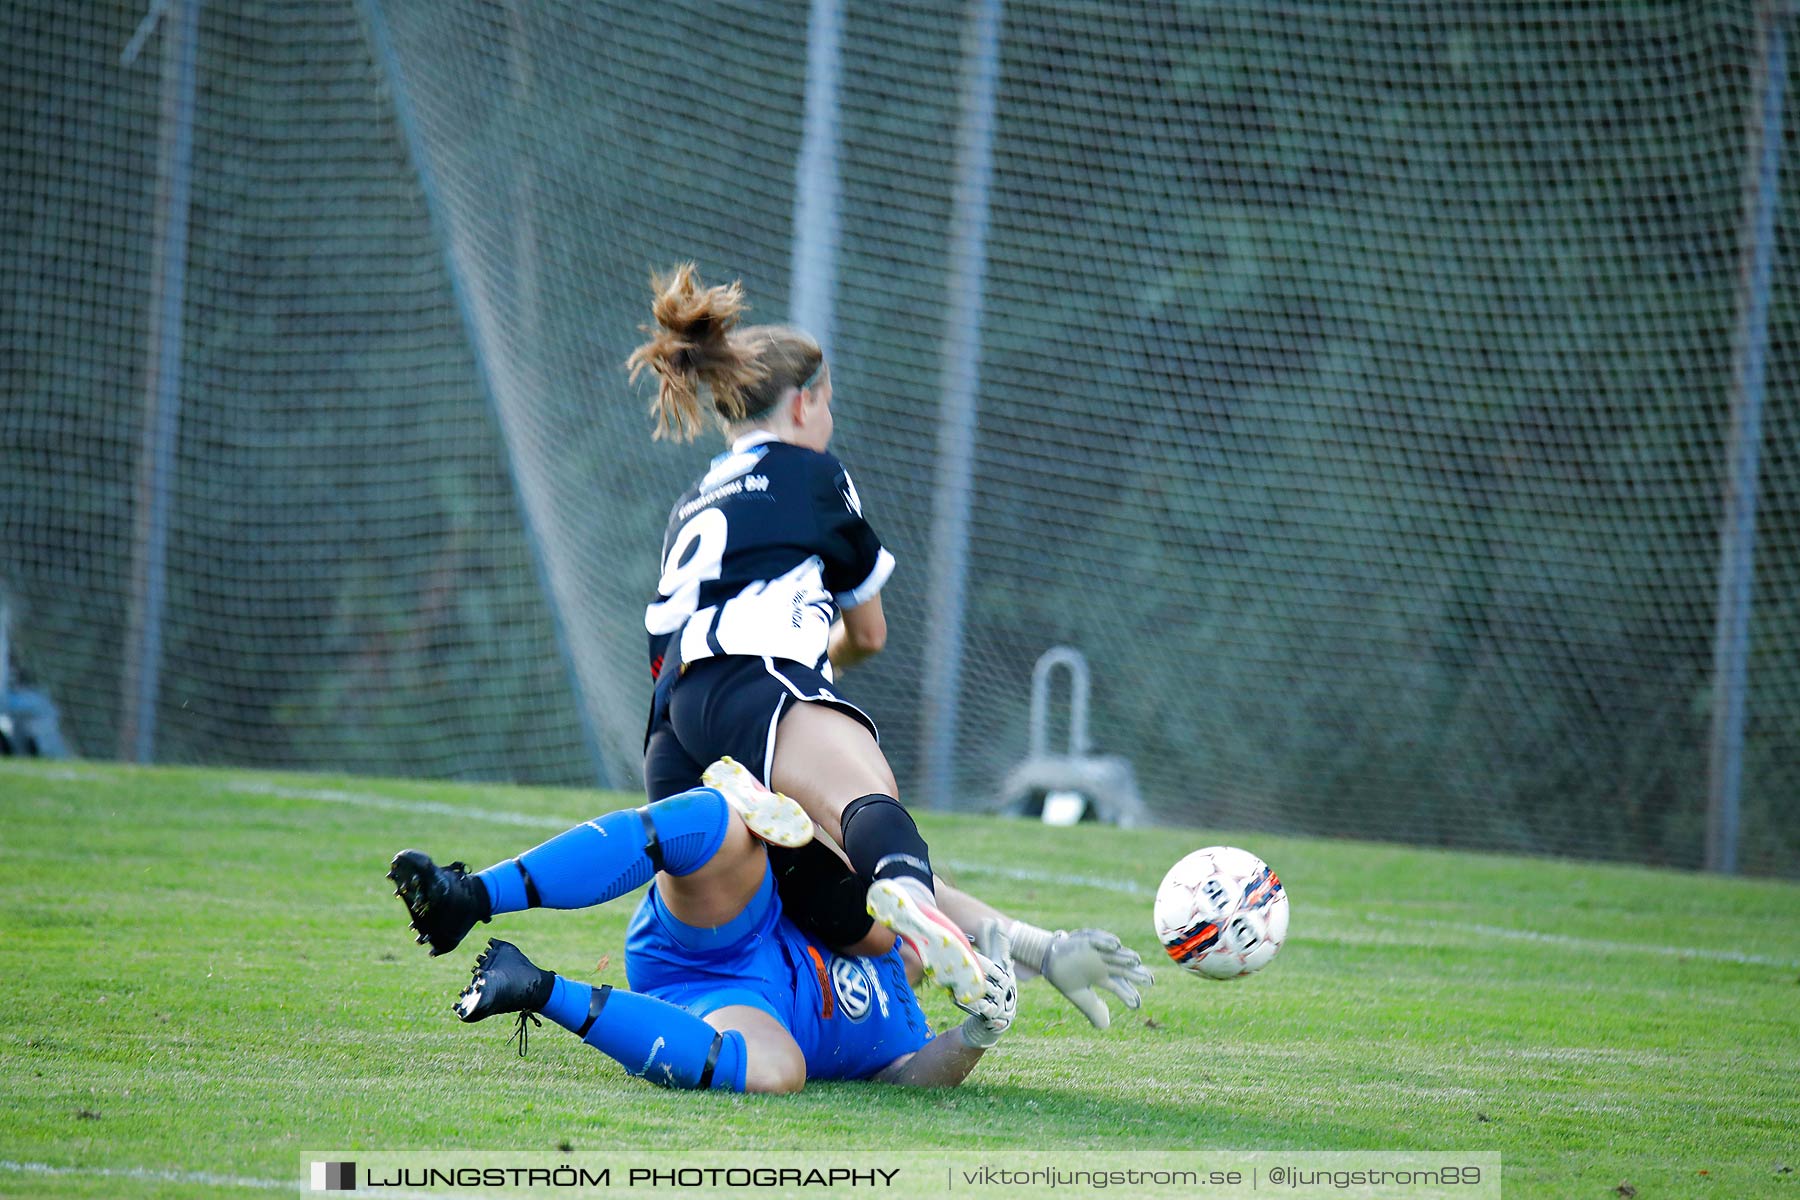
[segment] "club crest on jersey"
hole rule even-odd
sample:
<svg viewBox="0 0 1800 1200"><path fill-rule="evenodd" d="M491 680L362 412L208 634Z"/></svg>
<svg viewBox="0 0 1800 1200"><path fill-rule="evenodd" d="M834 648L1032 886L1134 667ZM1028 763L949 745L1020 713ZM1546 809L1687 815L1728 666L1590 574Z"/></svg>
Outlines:
<svg viewBox="0 0 1800 1200"><path fill-rule="evenodd" d="M860 1022L868 1015L872 1003L879 1001L885 1015L887 1002L868 964L861 959L834 957L830 970L831 981L839 1011L852 1022Z"/></svg>

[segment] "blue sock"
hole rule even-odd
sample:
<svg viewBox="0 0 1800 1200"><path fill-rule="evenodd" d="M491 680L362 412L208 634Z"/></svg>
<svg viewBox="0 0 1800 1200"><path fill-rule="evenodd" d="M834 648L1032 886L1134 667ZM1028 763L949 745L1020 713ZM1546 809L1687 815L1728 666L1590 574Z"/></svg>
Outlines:
<svg viewBox="0 0 1800 1200"><path fill-rule="evenodd" d="M723 843L732 812L718 792L709 788L698 788L635 810L615 811L581 824L518 856L482 871L476 876L487 887L493 915L538 907L574 910L604 903L649 882L658 867L675 875L687 875L709 861ZM646 819L653 824L662 861L658 864L647 851Z"/></svg>
<svg viewBox="0 0 1800 1200"><path fill-rule="evenodd" d="M542 1014L557 1024L583 1037L583 1041L618 1061L630 1075L643 1077L660 1086L687 1089L699 1088L705 1078L707 1087L744 1092L746 1079L746 1046L741 1032L719 1031L685 1010L656 998L610 988L600 988L601 1008L589 1026L596 989L558 976ZM705 1071L708 1057L715 1057L710 1077Z"/></svg>

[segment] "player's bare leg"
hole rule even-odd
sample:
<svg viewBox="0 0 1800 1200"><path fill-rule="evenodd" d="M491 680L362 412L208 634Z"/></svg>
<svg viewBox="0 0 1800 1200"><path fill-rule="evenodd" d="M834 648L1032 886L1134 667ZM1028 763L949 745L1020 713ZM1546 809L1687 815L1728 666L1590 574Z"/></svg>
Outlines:
<svg viewBox="0 0 1800 1200"><path fill-rule="evenodd" d="M724 925L744 910L761 887L767 868L767 858L763 847L740 819L728 823L723 843L701 870L680 876L663 873L656 876L657 891L671 915L690 926L709 927Z"/></svg>
<svg viewBox="0 0 1800 1200"><path fill-rule="evenodd" d="M799 703L791 705L780 720L769 786L793 798L836 844L845 846L842 819L844 808L855 798L871 794L897 795L897 783L874 737L864 725L846 713L822 704Z"/></svg>
<svg viewBox="0 0 1800 1200"><path fill-rule="evenodd" d="M831 838L844 848L857 873L868 883L867 911L879 924L897 934L917 954L928 980L949 990L960 1005L974 1002L986 990L981 964L965 933L937 908L925 844L896 798L893 774L870 731L850 715L824 704L803 703L792 706L779 722L770 785L794 798Z"/></svg>
<svg viewBox="0 0 1800 1200"><path fill-rule="evenodd" d="M707 1024L721 1031L736 1031L743 1037L746 1051L746 1074L744 1091L753 1093L783 1094L801 1091L806 1081L806 1066L803 1052L789 1031L764 1011L748 1005L732 1005L715 1010L704 1018Z"/></svg>

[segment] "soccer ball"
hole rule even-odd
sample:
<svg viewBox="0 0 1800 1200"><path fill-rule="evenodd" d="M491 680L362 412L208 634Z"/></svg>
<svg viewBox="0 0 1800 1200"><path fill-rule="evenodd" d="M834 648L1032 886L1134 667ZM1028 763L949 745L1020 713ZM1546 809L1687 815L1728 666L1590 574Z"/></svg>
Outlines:
<svg viewBox="0 0 1800 1200"><path fill-rule="evenodd" d="M1165 876L1155 898L1154 917L1157 933L1171 958L1194 974L1213 979L1231 979L1258 971L1274 958L1286 936L1289 916L1288 897L1278 878L1260 858L1235 847L1215 846L1195 851L1176 863Z"/></svg>

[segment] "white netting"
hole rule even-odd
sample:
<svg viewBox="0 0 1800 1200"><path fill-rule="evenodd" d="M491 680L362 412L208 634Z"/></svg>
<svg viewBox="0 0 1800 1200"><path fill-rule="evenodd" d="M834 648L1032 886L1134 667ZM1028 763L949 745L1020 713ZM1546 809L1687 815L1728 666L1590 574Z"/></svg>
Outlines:
<svg viewBox="0 0 1800 1200"><path fill-rule="evenodd" d="M354 4L205 5L199 23L178 437L168 491L166 608L155 718L157 759L480 777L533 777L553 762L568 779L584 755L494 429L407 154ZM83 754L130 756L131 618L145 597L148 356L160 287L159 144L164 131L161 71L172 15L130 65L120 61L144 10L120 4L12 5L0 154L5 154L6 402L0 408L0 574L16 593L19 655L65 709L69 735Z"/></svg>
<svg viewBox="0 0 1800 1200"><path fill-rule="evenodd" d="M1050 644L1077 645L1096 666L1095 743L1133 758L1148 802L1165 819L1695 863L1704 814L1723 495L1761 54L1757 5L1232 3L1202 5L1007 3L1002 20L955 792L980 803L1022 754L1031 663ZM714 448L657 448L620 368L647 314L647 273L693 257L709 278L743 277L759 320L784 318L805 97L807 6L370 0L206 6L168 649L160 699L165 757L591 778L580 730L585 708L614 777L633 777L646 682L639 622L667 502ZM15 15L5 125L9 361L0 570L30 606L20 640L91 753L115 749L153 245L159 121L155 39L135 72L116 63L141 12L99 2ZM874 710L905 789L919 777L932 509L964 64L963 5L882 4L844 13L839 147L843 201L833 353L842 453L902 568L889 589L891 651L845 684ZM1789 870L1800 833L1800 603L1794 269L1778 257L1769 325L1744 778L1747 865ZM580 692L571 701L554 612Z"/></svg>

